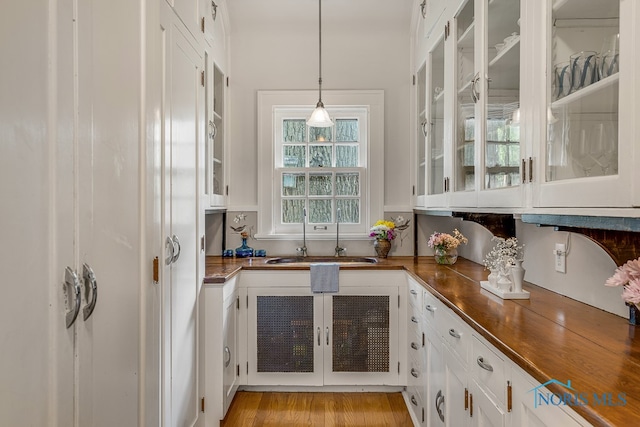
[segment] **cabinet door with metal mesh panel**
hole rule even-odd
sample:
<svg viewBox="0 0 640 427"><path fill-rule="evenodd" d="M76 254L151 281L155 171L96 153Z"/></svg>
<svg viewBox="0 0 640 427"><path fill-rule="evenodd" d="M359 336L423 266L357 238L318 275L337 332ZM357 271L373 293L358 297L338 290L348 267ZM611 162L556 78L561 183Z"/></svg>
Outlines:
<svg viewBox="0 0 640 427"><path fill-rule="evenodd" d="M397 384L399 380L398 353L398 287L367 288L367 287L342 288L339 294L325 295L325 358L325 384Z"/></svg>
<svg viewBox="0 0 640 427"><path fill-rule="evenodd" d="M311 294L309 288L277 288L263 289L249 289L250 343L254 343L255 347L249 354L249 380L251 384L286 385L313 385L322 384L322 349L323 342L321 338L322 312L322 298Z"/></svg>

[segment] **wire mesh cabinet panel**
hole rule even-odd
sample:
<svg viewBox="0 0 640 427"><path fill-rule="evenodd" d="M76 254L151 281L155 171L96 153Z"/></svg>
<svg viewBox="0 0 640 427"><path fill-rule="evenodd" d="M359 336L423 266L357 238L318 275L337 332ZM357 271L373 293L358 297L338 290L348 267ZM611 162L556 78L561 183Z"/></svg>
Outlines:
<svg viewBox="0 0 640 427"><path fill-rule="evenodd" d="M342 287L339 294L311 294L309 287L249 288L248 320L249 324L248 385L399 385L398 298L398 287L377 287Z"/></svg>
<svg viewBox="0 0 640 427"><path fill-rule="evenodd" d="M312 294L308 287L290 287L288 288L250 288L248 292L249 296L249 384L256 385L323 385L322 375L323 371L322 354L323 341L322 336L323 297Z"/></svg>
<svg viewBox="0 0 640 427"><path fill-rule="evenodd" d="M398 287L353 287L351 288L342 288L339 294L325 295L324 310L325 332L324 362L325 376L325 384L340 385L394 385L399 383L398 326Z"/></svg>

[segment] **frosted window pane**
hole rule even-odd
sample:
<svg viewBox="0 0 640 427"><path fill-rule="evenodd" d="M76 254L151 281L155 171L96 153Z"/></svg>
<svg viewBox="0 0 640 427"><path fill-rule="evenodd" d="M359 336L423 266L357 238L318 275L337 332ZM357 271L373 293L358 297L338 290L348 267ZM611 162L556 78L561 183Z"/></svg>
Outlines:
<svg viewBox="0 0 640 427"><path fill-rule="evenodd" d="M355 196L359 196L359 173L355 172L356 173L336 173L336 195Z"/></svg>
<svg viewBox="0 0 640 427"><path fill-rule="evenodd" d="M329 174L309 174L309 194L313 196L316 195L332 195L332 176L329 172Z"/></svg>
<svg viewBox="0 0 640 427"><path fill-rule="evenodd" d="M359 166L358 161L358 146L350 145L336 145L336 167L355 167Z"/></svg>
<svg viewBox="0 0 640 427"><path fill-rule="evenodd" d="M331 146L321 145L310 145L309 150L310 162L309 167L331 167L332 163L331 156Z"/></svg>
<svg viewBox="0 0 640 427"><path fill-rule="evenodd" d="M341 223L360 223L360 219L359 215L360 211L360 199L338 199L336 202L336 206L341 210L339 219Z"/></svg>
<svg viewBox="0 0 640 427"><path fill-rule="evenodd" d="M309 223L332 223L332 203L330 199L316 199L314 200L309 200Z"/></svg>
<svg viewBox="0 0 640 427"><path fill-rule="evenodd" d="M282 222L290 224L293 223L302 223L303 211L305 204L304 199L287 199L282 201Z"/></svg>
<svg viewBox="0 0 640 427"><path fill-rule="evenodd" d="M305 146L297 145L284 145L283 148L283 167L305 167L306 148Z"/></svg>
<svg viewBox="0 0 640 427"><path fill-rule="evenodd" d="M304 119L288 120L285 119L283 122L283 138L284 142L306 142L305 134L306 128L306 124Z"/></svg>
<svg viewBox="0 0 640 427"><path fill-rule="evenodd" d="M282 175L282 196L305 196L305 174L290 174L286 173Z"/></svg>
<svg viewBox="0 0 640 427"><path fill-rule="evenodd" d="M309 127L309 142L320 141L332 141L332 127Z"/></svg>
<svg viewBox="0 0 640 427"><path fill-rule="evenodd" d="M358 119L336 119L336 123L335 127L336 133L336 142L356 142L359 140L359 136Z"/></svg>

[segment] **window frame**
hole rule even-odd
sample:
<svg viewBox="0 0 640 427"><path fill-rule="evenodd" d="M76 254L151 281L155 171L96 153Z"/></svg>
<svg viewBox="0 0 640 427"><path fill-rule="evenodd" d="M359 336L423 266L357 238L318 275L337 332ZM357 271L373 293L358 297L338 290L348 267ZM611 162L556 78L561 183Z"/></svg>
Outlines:
<svg viewBox="0 0 640 427"><path fill-rule="evenodd" d="M289 168L279 167L282 163L282 145L281 126L277 123L283 119L282 112L298 114L305 118L313 109L317 100L317 91L258 91L258 155L258 219L256 239L296 239L302 236L301 223L280 225L282 174L300 171L300 173L356 171L360 172L360 224L340 224L341 239L360 240L369 239L368 231L372 223L372 218L379 219L383 216L384 190L384 136L384 92L380 90L346 90L344 91L323 91L323 101L329 113L339 118L355 118L354 108L361 109L365 121L360 130L366 137L366 147L360 147L359 159L361 163L359 167L349 168ZM326 240L335 238L336 226L334 221L319 227L307 223L306 232L308 239ZM332 201L337 197L333 194ZM288 116L285 118L299 118Z"/></svg>

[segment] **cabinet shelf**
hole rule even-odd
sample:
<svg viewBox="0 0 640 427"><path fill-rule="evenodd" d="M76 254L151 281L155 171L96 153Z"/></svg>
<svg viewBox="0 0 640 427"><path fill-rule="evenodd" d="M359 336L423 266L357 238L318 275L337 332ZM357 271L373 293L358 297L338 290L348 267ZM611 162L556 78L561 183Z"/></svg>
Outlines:
<svg viewBox="0 0 640 427"><path fill-rule="evenodd" d="M579 113L583 114L596 113L609 113L617 110L619 74L616 73L564 97L556 101L551 104L552 109L566 108L569 113Z"/></svg>
<svg viewBox="0 0 640 427"><path fill-rule="evenodd" d="M475 22L471 22L470 24L464 31L460 36L458 40L458 47L465 48L474 48L474 38Z"/></svg>

